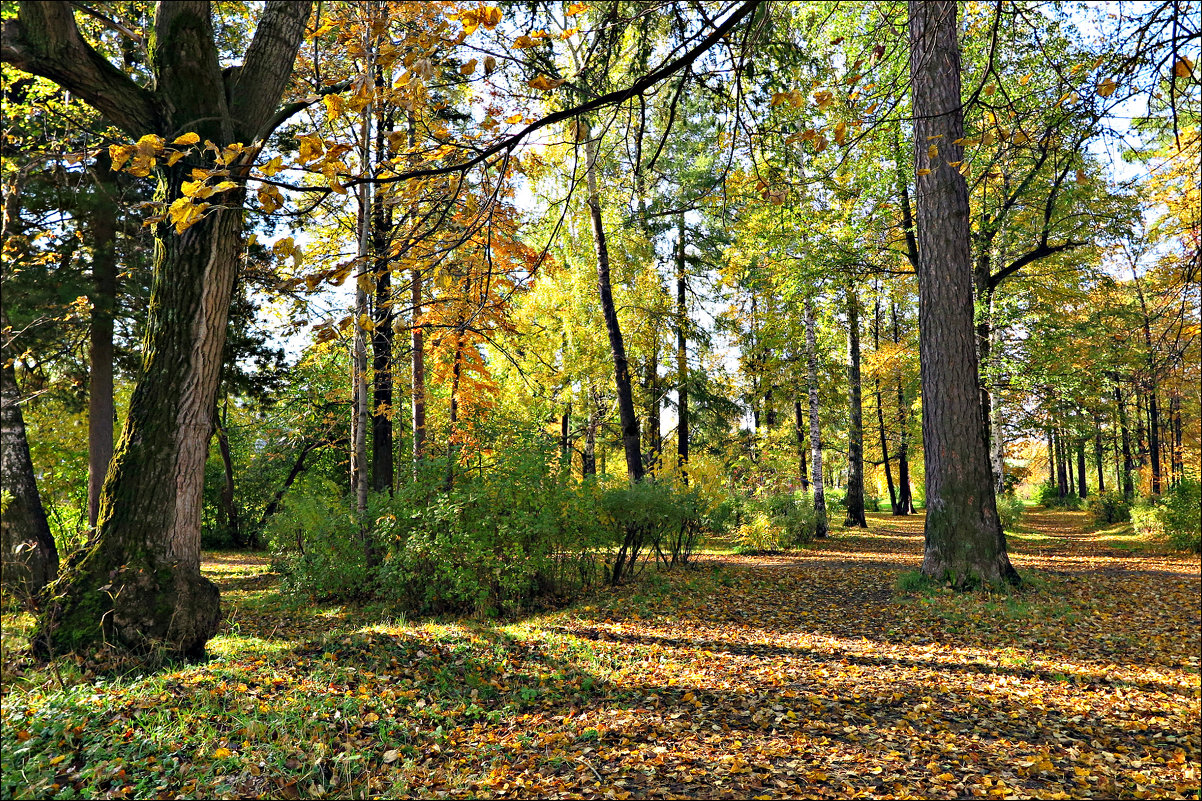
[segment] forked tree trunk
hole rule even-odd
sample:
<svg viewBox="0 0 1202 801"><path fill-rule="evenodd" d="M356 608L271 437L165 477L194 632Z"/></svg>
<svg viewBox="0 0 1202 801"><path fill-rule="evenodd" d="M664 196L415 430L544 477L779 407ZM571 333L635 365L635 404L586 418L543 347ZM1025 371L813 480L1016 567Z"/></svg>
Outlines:
<svg viewBox="0 0 1202 801"><path fill-rule="evenodd" d="M847 308L849 353L848 368L850 415L848 455L849 462L846 495L847 515L844 525L867 528L864 503L863 438L861 364L859 333L859 301L853 287L849 285L847 289Z"/></svg>
<svg viewBox="0 0 1202 801"><path fill-rule="evenodd" d="M160 645L183 655L201 655L221 620L218 590L200 571L200 526L204 469L232 289L242 247L244 187L209 197L212 207L203 219L179 234L169 223L156 224L154 273L141 373L131 399L128 418L102 490L95 538L71 574L55 585L56 596L34 635L35 644L63 649L89 645L101 639L138 650ZM169 142L188 131L221 145L264 139L283 118L275 116L308 20L309 2L265 2L242 67L222 71L208 3L195 1L158 4L149 41L153 91L140 87L83 41L76 27L71 3L21 3L19 17L3 21L3 59L26 71L47 77L86 100L134 139L155 133ZM184 161L172 167L159 162L157 200L168 204L183 196L181 186L196 165ZM249 169L250 153L228 165L232 179L241 180Z"/></svg>
<svg viewBox="0 0 1202 801"><path fill-rule="evenodd" d="M956 5L953 1L921 2L909 2L910 60L914 122L915 167L917 175L917 226L919 257L920 344L927 509L923 574L960 588L995 582L1015 582L1019 578L1010 563L997 511L979 394L967 184L961 174L947 163L963 159L963 147L955 142L964 137Z"/></svg>

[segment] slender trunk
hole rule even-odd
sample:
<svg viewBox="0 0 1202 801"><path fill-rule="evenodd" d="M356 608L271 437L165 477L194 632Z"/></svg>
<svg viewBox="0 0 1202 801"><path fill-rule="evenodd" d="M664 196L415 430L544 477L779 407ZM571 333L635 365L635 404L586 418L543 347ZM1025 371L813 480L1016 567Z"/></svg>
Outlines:
<svg viewBox="0 0 1202 801"><path fill-rule="evenodd" d="M678 395L677 464L684 485L688 485L689 435L690 420L687 351L687 279L685 255L685 234L684 217L682 213L678 218L678 241L676 267L676 321L677 349L676 356Z"/></svg>
<svg viewBox="0 0 1202 801"><path fill-rule="evenodd" d="M1142 395L1137 384L1133 391L1135 399L1136 432L1135 441L1136 447L1135 466L1140 469L1146 464L1147 456L1147 451L1145 431L1145 408Z"/></svg>
<svg viewBox="0 0 1202 801"><path fill-rule="evenodd" d="M226 530L229 534L232 544L237 548L243 548L248 544L243 538L236 501L234 473L231 451L228 436L228 398L225 404L222 421L216 428L219 451L223 467L223 485L221 495L221 505Z"/></svg>
<svg viewBox="0 0 1202 801"><path fill-rule="evenodd" d="M810 491L810 482L808 476L807 462L809 455L806 448L805 433L806 426L804 419L801 400L798 396L794 401L795 432L796 438L800 485L802 490L806 492Z"/></svg>
<svg viewBox="0 0 1202 801"><path fill-rule="evenodd" d="M850 419L848 442L848 475L846 495L847 516L844 525L866 528L864 489L861 357L859 334L859 300L853 287L849 285L847 289L848 347L848 368Z"/></svg>
<svg viewBox="0 0 1202 801"><path fill-rule="evenodd" d="M818 389L816 333L816 324L812 299L807 297L805 301L805 320L807 353L808 387L810 410L810 438L812 459L813 499L816 516L815 538L825 538L828 532L827 511L824 494L824 482Z"/></svg>
<svg viewBox="0 0 1202 801"><path fill-rule="evenodd" d="M371 488L377 492L392 492L395 480L393 413L394 406L393 345L393 326L391 271L387 254L389 219L380 193L374 198L372 219L375 284L374 312L372 338L372 372L373 378L371 458Z"/></svg>
<svg viewBox="0 0 1202 801"><path fill-rule="evenodd" d="M369 184L365 182L359 188L358 233L359 237L354 331L352 358L352 410L351 483L356 499L356 508L360 515L366 514L369 482L367 462L367 430L369 415L369 398L367 372L366 331L365 326L368 320L368 285L371 281L371 268L369 260L370 222ZM361 159L365 168L369 161L370 106L365 112L362 123Z"/></svg>
<svg viewBox="0 0 1202 801"><path fill-rule="evenodd" d="M1077 466L1078 494L1081 499L1085 499L1088 494L1086 460L1085 438L1079 438L1076 443L1077 449Z"/></svg>
<svg viewBox="0 0 1202 801"><path fill-rule="evenodd" d="M449 401L449 425L447 471L445 486L447 493L453 488L455 465L458 459L459 445L458 428L460 403L459 398L462 369L462 359L463 337L461 332L456 331L452 366L452 378Z"/></svg>
<svg viewBox="0 0 1202 801"><path fill-rule="evenodd" d="M1162 484L1160 434L1160 418L1156 387L1154 382L1148 397L1149 439L1150 458L1152 471L1152 495L1159 495L1162 490Z"/></svg>
<svg viewBox="0 0 1202 801"><path fill-rule="evenodd" d="M1100 418L1095 418L1095 435L1094 439L1095 453L1095 459L1097 475L1097 490L1099 495L1105 493L1104 462L1104 453L1103 438Z"/></svg>
<svg viewBox="0 0 1202 801"><path fill-rule="evenodd" d="M646 463L646 470L653 475L657 472L661 458L662 448L660 410L660 391L658 371L659 359L658 337L657 336L648 359L645 384L647 395L646 439L649 451Z"/></svg>
<svg viewBox="0 0 1202 801"><path fill-rule="evenodd" d="M1055 486L1057 482L1057 473L1056 466L1057 462L1056 455L1055 442L1053 429L1050 427L1046 430L1047 438L1047 453L1049 474L1048 479L1049 486Z"/></svg>
<svg viewBox="0 0 1202 801"><path fill-rule="evenodd" d="M589 387L589 412L586 433L585 447L582 457L582 476L595 476L597 472L596 451L596 435L599 419L595 392Z"/></svg>
<svg viewBox="0 0 1202 801"><path fill-rule="evenodd" d="M883 409L883 397L879 364L874 374L874 390L878 423L879 441L892 514L899 515L899 508L897 494L894 484L890 461ZM873 326L873 338L874 352L879 354L881 305L879 293L874 303Z"/></svg>
<svg viewBox="0 0 1202 801"><path fill-rule="evenodd" d="M268 521L280 508L284 497L297 478L303 473L306 468L305 461L309 454L321 445L316 442L307 444L303 447L284 482L267 505L257 527L260 532L264 529Z"/></svg>
<svg viewBox="0 0 1202 801"><path fill-rule="evenodd" d="M909 4L911 81L914 115L915 170L927 173L917 175L917 229L919 254L920 354L923 394L923 435L926 469L925 549L922 570L926 576L960 587L1019 580L1007 554L1005 537L998 516L979 392L979 374L974 336L973 295L968 192L964 177L948 163L962 160L963 117L955 1L921 2L914 0Z"/></svg>
<svg viewBox="0 0 1202 801"><path fill-rule="evenodd" d="M99 513L100 492L112 458L114 441L114 318L118 281L116 247L117 211L116 185L111 168L112 163L106 152L94 165L98 179L96 204L90 211L88 221L92 244L92 305L89 336L88 444L88 525L94 530Z"/></svg>
<svg viewBox="0 0 1202 801"><path fill-rule="evenodd" d="M1058 480L1058 489L1059 497L1063 499L1069 495L1071 478L1069 474L1070 467L1068 463L1068 452L1063 431L1058 430L1056 434L1056 444Z"/></svg>
<svg viewBox="0 0 1202 801"><path fill-rule="evenodd" d="M908 409L903 377L899 369L897 385L897 401L899 436L898 459L898 478L899 494L896 515L902 516L916 512L913 500L909 469ZM895 345L900 345L900 329L899 312L895 302L891 306L891 316L893 340Z"/></svg>
<svg viewBox="0 0 1202 801"><path fill-rule="evenodd" d="M609 340L611 355L614 362L614 374L625 459L630 481L637 484L644 477L638 421L634 408L628 360L611 288L608 248L602 220L596 171L597 142L590 138L584 142L588 191L588 206L597 260L598 291Z"/></svg>
<svg viewBox="0 0 1202 801"><path fill-rule="evenodd" d="M1174 485L1179 484L1184 477L1183 423L1181 411L1181 401L1179 392L1174 391L1170 403L1170 410L1172 422L1172 440L1173 444L1172 459L1172 472Z"/></svg>
<svg viewBox="0 0 1202 801"><path fill-rule="evenodd" d="M571 444L569 436L571 411L571 404L569 401L561 415L560 428L560 446L561 458L566 465L570 467L571 461Z"/></svg>
<svg viewBox="0 0 1202 801"><path fill-rule="evenodd" d="M425 395L424 337L421 318L422 314L422 278L420 267L415 266L411 271L411 302L413 318L411 332L411 385L412 435L412 456L415 475L425 455L426 420Z"/></svg>

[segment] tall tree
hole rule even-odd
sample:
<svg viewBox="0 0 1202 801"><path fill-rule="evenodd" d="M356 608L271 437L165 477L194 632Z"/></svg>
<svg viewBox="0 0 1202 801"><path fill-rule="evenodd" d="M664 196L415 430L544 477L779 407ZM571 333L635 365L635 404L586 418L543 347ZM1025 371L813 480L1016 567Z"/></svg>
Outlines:
<svg viewBox="0 0 1202 801"><path fill-rule="evenodd" d="M919 258L919 322L927 505L923 574L962 588L986 582L1016 582L1019 577L1009 561L998 515L979 395L967 184L953 164L962 163L964 135L956 4L948 0L910 1L909 6L910 68L914 122L914 161L917 174L916 222Z"/></svg>
<svg viewBox="0 0 1202 801"><path fill-rule="evenodd" d="M200 656L220 621L219 592L200 572L200 516L204 469L229 308L242 240L246 177L258 152L256 147L229 149L235 143L261 143L286 117L279 108L310 11L309 2L267 2L262 8L253 40L240 67L221 68L209 2L195 0L158 4L149 39L151 88L143 87L103 57L81 35L68 2L21 2L18 17L3 21L0 57L22 70L49 78L87 101L114 124L152 149L190 133L216 147L172 163L149 159L142 162L158 181L157 199L168 205L187 197L182 189L194 169L227 169L231 185L211 195L210 211L179 233L167 218L155 225L156 256L143 363L121 439L102 491L96 536L78 566L56 586L57 604L42 621L36 639L72 648L102 639L141 649L159 641L178 653Z"/></svg>
<svg viewBox="0 0 1202 801"><path fill-rule="evenodd" d="M867 523L865 518L862 393L859 318L859 300L854 287L850 284L846 287L848 335L848 363L849 403L850 421L848 435L848 481L846 491L847 516L844 525L867 528Z"/></svg>

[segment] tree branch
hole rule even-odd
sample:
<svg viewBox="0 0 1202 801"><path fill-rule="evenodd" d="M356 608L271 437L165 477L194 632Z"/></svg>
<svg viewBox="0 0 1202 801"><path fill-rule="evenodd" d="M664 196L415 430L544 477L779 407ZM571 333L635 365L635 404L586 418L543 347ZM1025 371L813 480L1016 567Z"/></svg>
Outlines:
<svg viewBox="0 0 1202 801"><path fill-rule="evenodd" d="M0 36L0 60L28 73L48 78L83 99L125 132L135 137L160 130L161 124L160 110L153 94L135 83L81 38L69 2L33 2L26 0L19 4L19 17L4 21Z"/></svg>
<svg viewBox="0 0 1202 801"><path fill-rule="evenodd" d="M1081 241L1067 240L1066 242L1055 245L1048 245L1046 241L1041 242L1039 246L1013 261L1008 265L990 276L988 283L989 289L994 289L1005 279L1029 264L1057 253L1073 249L1088 244Z"/></svg>

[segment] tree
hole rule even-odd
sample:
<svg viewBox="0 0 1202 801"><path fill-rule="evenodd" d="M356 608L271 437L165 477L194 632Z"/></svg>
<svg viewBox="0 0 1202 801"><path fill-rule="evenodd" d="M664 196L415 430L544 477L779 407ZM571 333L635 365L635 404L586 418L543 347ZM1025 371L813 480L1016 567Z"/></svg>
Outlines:
<svg viewBox="0 0 1202 801"><path fill-rule="evenodd" d="M4 20L0 56L22 70L49 78L81 97L140 144L129 155L158 181L157 199L168 205L186 196L182 188L194 169L228 171L229 185L211 195L210 212L179 233L167 218L155 224L156 254L143 366L130 406L129 416L102 491L96 535L77 567L55 586L56 604L41 622L36 640L74 648L103 638L138 649L160 642L180 654L199 656L220 622L219 591L200 572L200 496L229 305L242 241L246 177L262 142L286 117L279 108L309 14L309 2L266 2L252 42L240 67L221 69L208 2L194 1L159 4L149 36L151 88L143 87L100 55L80 34L69 2L21 2L18 18ZM213 142L196 156L160 163L154 156L164 141Z"/></svg>
<svg viewBox="0 0 1202 801"><path fill-rule="evenodd" d="M960 78L960 59L955 2L916 2L909 3L910 67L914 118L914 159L918 180L916 215L919 262L920 345L923 401L923 432L926 460L926 501L925 546L922 573L961 588L989 582L1015 582L1019 579L1009 560L998 515L979 399L967 183L952 163L962 162L964 133Z"/></svg>

